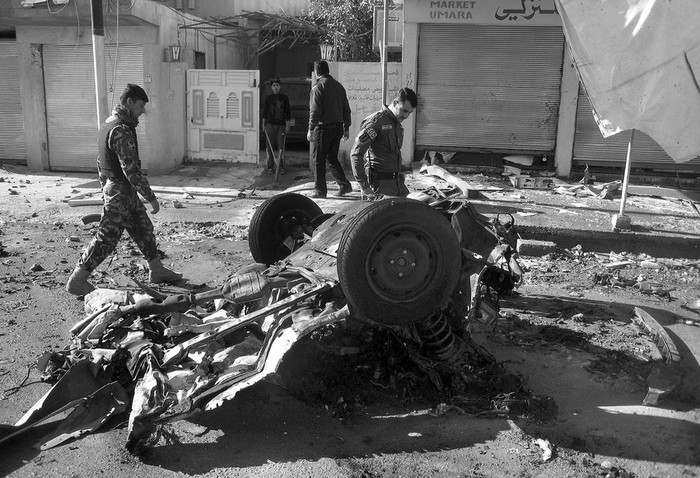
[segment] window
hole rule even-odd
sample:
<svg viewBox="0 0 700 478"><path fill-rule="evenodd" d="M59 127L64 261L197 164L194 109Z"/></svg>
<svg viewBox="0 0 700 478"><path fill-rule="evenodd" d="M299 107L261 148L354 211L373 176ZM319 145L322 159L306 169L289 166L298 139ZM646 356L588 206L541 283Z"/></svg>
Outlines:
<svg viewBox="0 0 700 478"><path fill-rule="evenodd" d="M239 112L240 108L240 104L239 99L235 92L231 92L227 99L226 104L226 118L237 118L241 116Z"/></svg>
<svg viewBox="0 0 700 478"><path fill-rule="evenodd" d="M206 114L207 118L214 118L219 117L219 100L215 92L211 92L207 99Z"/></svg>

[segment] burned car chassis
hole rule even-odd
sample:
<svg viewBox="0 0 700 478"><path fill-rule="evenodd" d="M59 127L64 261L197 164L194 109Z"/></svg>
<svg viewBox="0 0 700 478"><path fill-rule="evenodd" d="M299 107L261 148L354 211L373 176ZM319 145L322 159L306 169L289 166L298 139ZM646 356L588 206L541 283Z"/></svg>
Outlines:
<svg viewBox="0 0 700 478"><path fill-rule="evenodd" d="M72 328L73 344L62 351L46 355L39 366L47 379L57 380L52 389L13 426L2 426L0 442L34 426L63 411L73 410L55 431L37 446L47 448L99 428L110 416L130 410L128 449L137 454L155 444L158 425L214 408L276 370L285 354L299 338L327 325L350 319L410 331L422 345L422 352L458 371L468 385L476 380L467 376L478 366L496 363L490 354L471 340L466 325L471 322L493 323L497 315L499 298L515 287L522 276L509 243L514 233L511 222L490 221L476 212L459 191L432 188L407 198L389 198L374 202L352 202L334 214L325 214L310 198L289 192L270 198L255 211L249 227L249 247L256 263L229 277L220 288L198 294L150 297L125 294L110 299L85 297L91 313Z"/></svg>

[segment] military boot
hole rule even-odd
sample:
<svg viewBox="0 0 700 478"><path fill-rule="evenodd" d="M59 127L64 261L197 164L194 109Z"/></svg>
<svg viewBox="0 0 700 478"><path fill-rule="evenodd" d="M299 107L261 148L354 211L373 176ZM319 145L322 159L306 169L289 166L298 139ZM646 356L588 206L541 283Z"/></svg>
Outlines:
<svg viewBox="0 0 700 478"><path fill-rule="evenodd" d="M164 266L159 258L156 258L148 261L149 271L149 280L153 283L171 283L182 279L182 274L172 271Z"/></svg>
<svg viewBox="0 0 700 478"><path fill-rule="evenodd" d="M76 266L68 280L66 287L66 291L73 295L84 296L95 290L94 286L88 282L91 272L85 269L80 266Z"/></svg>

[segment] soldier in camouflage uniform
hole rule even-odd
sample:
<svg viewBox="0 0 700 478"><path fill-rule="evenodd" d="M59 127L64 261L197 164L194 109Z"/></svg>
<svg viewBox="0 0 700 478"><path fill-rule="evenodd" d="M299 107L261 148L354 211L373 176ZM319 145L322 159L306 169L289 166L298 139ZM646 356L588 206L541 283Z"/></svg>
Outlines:
<svg viewBox="0 0 700 478"><path fill-rule="evenodd" d="M120 103L98 132L98 151L97 168L102 189L104 206L100 223L94 237L83 253L66 286L67 292L77 295L85 295L95 289L88 281L93 270L114 251L125 228L149 263L149 281L159 283L176 281L182 278L181 274L173 272L163 266L158 255L153 225L138 195L142 196L151 204L152 214L156 214L160 208L159 203L141 169L136 131L139 116L143 113L148 98L143 88L129 83L120 98Z"/></svg>
<svg viewBox="0 0 700 478"><path fill-rule="evenodd" d="M401 88L389 106L383 106L381 110L369 116L363 120L351 152L351 162L354 175L360 185L363 197L372 198L376 195L397 196L405 197L410 193L405 185L404 176L401 172L401 148L403 140L403 128L400 123L411 115L417 105L417 97L415 92L409 88Z"/></svg>

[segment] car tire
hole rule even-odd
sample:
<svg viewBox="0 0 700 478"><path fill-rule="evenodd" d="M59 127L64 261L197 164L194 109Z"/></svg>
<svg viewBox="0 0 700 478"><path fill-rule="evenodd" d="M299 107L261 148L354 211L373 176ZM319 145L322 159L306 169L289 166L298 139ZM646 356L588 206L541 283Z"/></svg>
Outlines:
<svg viewBox="0 0 700 478"><path fill-rule="evenodd" d="M411 199L396 198L383 200L370 205L349 222L340 240L337 256L337 267L340 284L352 312L370 320L386 325L407 325L427 318L446 306L457 284L461 267L461 251L457 236L449 221L439 212L428 205Z"/></svg>
<svg viewBox="0 0 700 478"><path fill-rule="evenodd" d="M249 247L253 257L256 262L269 265L285 258L305 242L303 238L311 235L313 231L312 221L323 213L319 206L310 198L294 193L284 193L270 198L260 205L251 218L248 234Z"/></svg>

